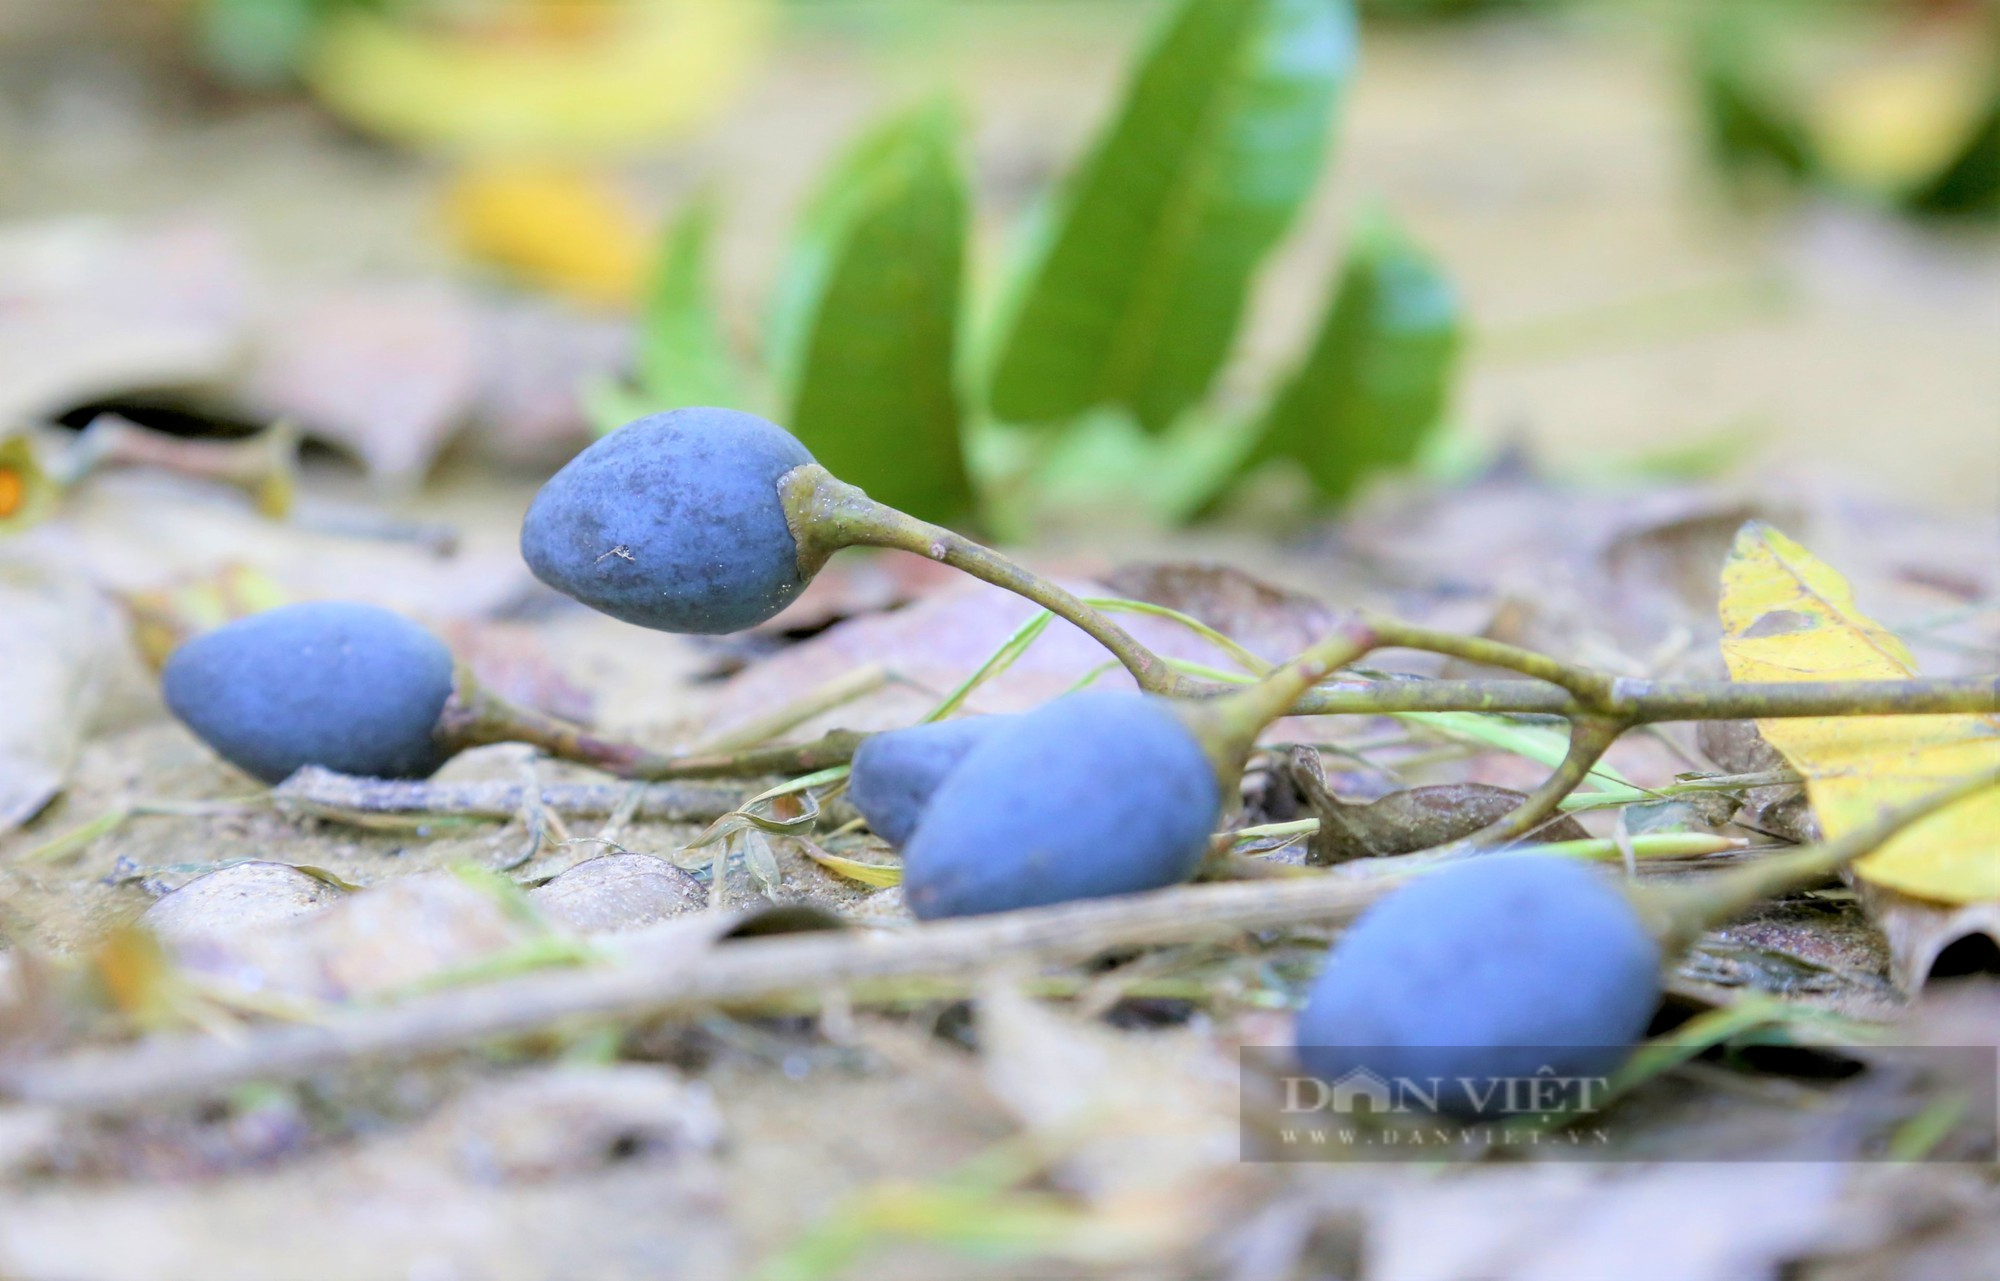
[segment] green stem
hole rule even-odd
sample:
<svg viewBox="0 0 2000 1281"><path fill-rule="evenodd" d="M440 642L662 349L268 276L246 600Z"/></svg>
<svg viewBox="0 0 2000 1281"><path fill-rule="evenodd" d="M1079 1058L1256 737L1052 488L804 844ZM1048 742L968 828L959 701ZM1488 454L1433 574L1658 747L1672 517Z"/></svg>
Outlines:
<svg viewBox="0 0 2000 1281"><path fill-rule="evenodd" d="M297 426L282 418L252 436L233 441L186 439L143 428L114 413L96 415L78 436L65 467L70 483L98 469L115 466L151 467L234 486L250 495L261 513L274 519L289 514L296 487L297 457L301 438Z"/></svg>
<svg viewBox="0 0 2000 1281"><path fill-rule="evenodd" d="M1075 595L980 544L944 528L926 523L871 499L862 490L837 479L816 463L793 469L780 480L781 493L799 552L801 571L810 576L838 548L853 546L874 546L906 551L943 563L1030 600L1078 627L1116 656L1145 691L1163 694L1186 693L1184 678L1171 671L1163 659Z"/></svg>
<svg viewBox="0 0 2000 1281"><path fill-rule="evenodd" d="M1750 774L1710 776L1689 779L1655 788L1625 788L1600 786L1595 792L1567 797L1560 808L1570 813L1672 799L1681 796L1709 793L1724 793L1770 787L1796 786L1805 780L1789 768Z"/></svg>
<svg viewBox="0 0 2000 1281"><path fill-rule="evenodd" d="M1499 642L1455 635L1390 619L1366 619L1378 639L1375 647L1416 649L1521 672L1526 681L1407 681L1302 690L1290 712L1303 715L1444 711L1560 715L1595 713L1632 725L1676 720L1749 719L1855 715L1989 713L2000 710L2000 682L1992 677L1882 681L1801 682L1655 681L1616 677ZM833 552L844 546L879 546L926 556L1030 599L1103 643L1147 692L1195 698L1225 693L1231 684L1187 677L1088 603L980 544L876 502L815 464L794 469L779 482L804 573L815 572Z"/></svg>
<svg viewBox="0 0 2000 1281"><path fill-rule="evenodd" d="M1185 674L1079 598L975 542L887 507L814 464L794 469L779 482L802 573L810 576L840 547L862 545L900 549L937 560L1038 603L1102 643L1146 691L1210 704L1184 708L1222 778L1233 781L1259 729L1281 714L1452 712L1555 714L1571 721L1570 745L1559 767L1514 813L1450 847L1458 852L1519 839L1554 813L1621 733L1635 726L1663 721L1898 714L1990 713L2000 709L2000 682L1993 679L1771 683L1663 682L1622 678L1485 638L1460 636L1389 619L1360 619L1328 642L1339 661L1284 669L1245 691L1227 680L1204 680ZM1319 687L1326 675L1377 647L1414 649L1519 672L1526 681L1389 682L1333 689Z"/></svg>
<svg viewBox="0 0 2000 1281"><path fill-rule="evenodd" d="M1614 677L1517 647L1479 637L1469 637L1417 626L1392 619L1370 618L1369 623L1378 640L1378 648L1405 648L1434 653L1485 666L1505 668L1568 690L1577 704L1590 711L1608 711Z"/></svg>
<svg viewBox="0 0 2000 1281"><path fill-rule="evenodd" d="M972 673L951 690L922 720L927 723L944 720L957 712L971 695L984 683L1005 671L1040 637L1054 617L1048 610L1039 610L1021 625Z"/></svg>
<svg viewBox="0 0 2000 1281"><path fill-rule="evenodd" d="M582 764L619 777L638 780L695 779L810 771L845 764L863 736L849 731L834 731L805 744L683 755L663 754L626 741L602 738L573 723L512 702L480 684L462 663L434 734L446 751L454 753L487 744L509 742L526 743L557 759Z"/></svg>
<svg viewBox="0 0 2000 1281"><path fill-rule="evenodd" d="M1634 724L1682 720L1751 719L1878 715L1989 714L2000 711L2000 678L1985 676L1951 679L1916 679L1897 681L1745 682L1658 682L1629 679L1615 680L1604 711Z"/></svg>
<svg viewBox="0 0 2000 1281"><path fill-rule="evenodd" d="M1291 709L1302 693L1368 651L1375 638L1364 624L1353 620L1255 684L1221 697L1182 701L1175 708L1203 746L1226 792L1234 787L1249 754L1263 729Z"/></svg>
<svg viewBox="0 0 2000 1281"><path fill-rule="evenodd" d="M1683 720L1795 718L1886 714L1979 714L2000 709L2000 692L1993 677L1865 681L1766 682L1613 680L1603 709L1635 725ZM1310 715L1457 712L1566 716L1582 709L1570 691L1540 680L1417 680L1329 685L1311 690L1299 700L1293 714Z"/></svg>
<svg viewBox="0 0 2000 1281"><path fill-rule="evenodd" d="M1569 752L1549 777L1511 813L1447 847L1454 849L1475 849L1508 843L1527 835L1557 813L1562 801L1586 779L1599 759L1626 728L1619 722L1583 715L1572 722Z"/></svg>
<svg viewBox="0 0 2000 1281"><path fill-rule="evenodd" d="M1732 871L1701 884L1648 889L1635 900L1669 955L1678 954L1709 928L1774 895L1822 881L1852 861L1877 850L1908 827L1968 797L2000 785L2000 770L1988 769L1962 779L1915 802L1884 811L1878 818L1833 840Z"/></svg>
<svg viewBox="0 0 2000 1281"><path fill-rule="evenodd" d="M1184 628L1226 654L1253 678L1268 675L1276 665L1250 651L1234 639L1184 612L1150 602L1112 597L1083 597L1083 603L1098 610L1136 614L1168 620Z"/></svg>

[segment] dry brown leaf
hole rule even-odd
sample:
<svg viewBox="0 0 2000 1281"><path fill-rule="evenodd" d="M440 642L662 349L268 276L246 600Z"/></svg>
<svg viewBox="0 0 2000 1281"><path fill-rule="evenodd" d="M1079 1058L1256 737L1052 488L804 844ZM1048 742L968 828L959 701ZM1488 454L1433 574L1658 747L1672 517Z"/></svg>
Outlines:
<svg viewBox="0 0 2000 1281"><path fill-rule="evenodd" d="M1188 1033L1128 1036L1063 1015L1028 998L1007 982L993 981L982 987L977 1007L980 1045L986 1084L1023 1125L1058 1155L1055 1167L1059 1183L1083 1196L1151 1253L1184 1249L1231 1221L1262 1175L1240 1161L1237 1065Z"/></svg>
<svg viewBox="0 0 2000 1281"><path fill-rule="evenodd" d="M722 686L707 713L709 732L721 734L789 705L804 692L872 663L888 669L892 681L886 689L811 722L800 733L806 736L834 725L867 731L915 722L947 692L981 666L1037 608L1017 595L982 584L952 586L895 612L852 618L751 666ZM979 688L968 702L969 710L992 713L1025 710L1057 696L1110 660L1110 655L1072 625L1058 620L1008 670ZM1228 657L1171 621L1123 615L1118 621L1141 641L1166 656L1229 667ZM1133 688L1130 678L1115 668L1098 679L1101 688ZM1100 584L1067 580L1062 585L1081 595L1109 595Z"/></svg>
<svg viewBox="0 0 2000 1281"><path fill-rule="evenodd" d="M36 814L62 789L83 737L107 697L108 687L133 660L124 640L122 619L108 601L64 572L49 570L23 554L18 540L0 555L0 828L4 834Z"/></svg>
<svg viewBox="0 0 2000 1281"><path fill-rule="evenodd" d="M1610 592L1604 606L1618 634L1632 644L1651 647L1665 642L1678 630L1686 636L1685 648L1707 651L1719 629L1717 621L1720 570L1737 530L1748 520L1759 519L1796 524L1798 514L1784 505L1748 501L1693 501L1689 510L1619 530L1606 544L1600 561Z"/></svg>
<svg viewBox="0 0 2000 1281"><path fill-rule="evenodd" d="M478 389L479 367L472 312L459 295L440 285L410 284L358 286L290 302L286 311L269 319L241 393L250 411L269 418L291 418L312 434L335 442L356 455L375 477L400 484L415 484L468 413Z"/></svg>
<svg viewBox="0 0 2000 1281"><path fill-rule="evenodd" d="M230 240L214 226L191 222L134 229L95 219L75 218L0 227L0 424L15 425L53 415L87 402L142 391L216 386L231 372L245 334L244 271Z"/></svg>
<svg viewBox="0 0 2000 1281"><path fill-rule="evenodd" d="M1891 889L1862 882L1862 902L1888 942L1893 980L1906 992L1921 990L1941 955L1949 948L1983 936L2000 950L2000 900L1954 906L1906 896Z"/></svg>
<svg viewBox="0 0 2000 1281"><path fill-rule="evenodd" d="M1133 562L1114 569L1100 578L1110 594L1164 606L1185 613L1225 634L1268 661L1280 662L1293 657L1325 637L1337 622L1336 612L1326 602L1264 581L1226 564L1189 562Z"/></svg>
<svg viewBox="0 0 2000 1281"><path fill-rule="evenodd" d="M819 630L844 619L890 611L941 589L964 584L961 572L928 558L863 549L848 551L830 561L810 582L800 596L771 619L752 630L768 634L806 633Z"/></svg>
<svg viewBox="0 0 2000 1281"><path fill-rule="evenodd" d="M420 545L345 537L260 518L234 498L172 478L136 471L96 477L71 493L62 514L18 536L13 544L109 592L138 593L217 574L231 566L266 578L290 599L343 599L380 605L428 622L492 614L518 598L532 581L516 550L466 551L444 559Z"/></svg>
<svg viewBox="0 0 2000 1281"><path fill-rule="evenodd" d="M551 299L511 296L477 301L473 318L477 381L467 435L480 452L509 466L553 470L590 441L591 430L578 389L591 381L616 375L630 366L633 327L626 321L582 314Z"/></svg>
<svg viewBox="0 0 2000 1281"><path fill-rule="evenodd" d="M457 658L466 663L483 686L517 702L584 725L593 721L596 701L591 692L581 687L557 659L546 628L534 624L484 619L457 619L441 626L436 630Z"/></svg>

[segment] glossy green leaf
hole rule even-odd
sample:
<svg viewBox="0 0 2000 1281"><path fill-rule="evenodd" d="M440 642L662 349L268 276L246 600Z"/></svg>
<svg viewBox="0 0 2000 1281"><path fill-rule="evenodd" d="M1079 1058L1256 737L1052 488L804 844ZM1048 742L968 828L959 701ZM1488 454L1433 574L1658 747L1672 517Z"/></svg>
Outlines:
<svg viewBox="0 0 2000 1281"><path fill-rule="evenodd" d="M867 135L837 166L804 219L779 287L770 332L773 363L789 405L787 425L834 474L863 488L876 498L926 520L951 521L967 515L974 500L959 441L961 406L954 372L968 212L958 153L958 126L948 108L930 107L892 119Z"/></svg>
<svg viewBox="0 0 2000 1281"><path fill-rule="evenodd" d="M657 409L697 406L745 407L741 388L712 293L711 242L716 213L713 199L698 198L664 233L644 301L638 342L637 369L640 397Z"/></svg>
<svg viewBox="0 0 2000 1281"><path fill-rule="evenodd" d="M1284 232L1319 176L1334 103L1354 60L1355 34L1348 0L1186 0L1132 78L1118 113L1068 184L1047 236L1041 237L993 355L991 409L1004 421L1038 424L1064 422L1098 406L1123 406L1150 431L1162 430L1206 392L1228 354L1256 267Z"/></svg>
<svg viewBox="0 0 2000 1281"><path fill-rule="evenodd" d="M1411 462L1439 421L1447 402L1462 337L1462 317L1456 291L1434 262L1382 214L1372 215L1350 248L1334 298L1308 355L1278 393L1261 423L1251 462L1286 456L1302 464L1320 495L1334 501L1348 496L1367 473Z"/></svg>

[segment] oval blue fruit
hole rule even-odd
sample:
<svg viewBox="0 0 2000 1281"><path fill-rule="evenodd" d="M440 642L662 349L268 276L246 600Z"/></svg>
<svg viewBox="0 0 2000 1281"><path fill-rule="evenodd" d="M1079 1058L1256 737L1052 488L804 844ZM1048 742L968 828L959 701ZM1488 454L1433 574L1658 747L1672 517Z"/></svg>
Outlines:
<svg viewBox="0 0 2000 1281"><path fill-rule="evenodd" d="M873 734L863 740L853 757L846 797L877 835L894 846L905 846L936 789L974 747L988 739L994 729L1007 723L1008 717L976 716L925 724Z"/></svg>
<svg viewBox="0 0 2000 1281"><path fill-rule="evenodd" d="M771 617L797 596L807 581L777 487L784 474L815 461L802 444L783 429L754 415L721 409L689 408L637 419L595 442L555 474L537 494L524 520L520 538L523 557L540 580L598 611L639 626L678 633L723 633L743 630Z"/></svg>
<svg viewBox="0 0 2000 1281"><path fill-rule="evenodd" d="M387 610L360 604L318 601L282 607L232 622L188 641L171 654L162 671L163 695L171 712L225 759L266 782L277 783L307 763L360 776L395 778L428 777L448 755L432 735L453 688L454 662L443 644L420 626Z"/></svg>
<svg viewBox="0 0 2000 1281"><path fill-rule="evenodd" d="M1066 696L1028 713L1010 718L967 754L933 794L904 853L904 893L912 912L924 919L980 914L1147 890L1184 881L1198 869L1220 809L1220 790L1211 764L1199 741L1165 703L1133 693L1087 692Z"/></svg>
<svg viewBox="0 0 2000 1281"><path fill-rule="evenodd" d="M1335 1082L1359 1070L1440 1090L1438 1111L1482 1116L1519 1105L1494 1083L1551 1076L1566 1080L1603 1078L1619 1066L1646 1028L1660 998L1660 948L1618 887L1585 865L1552 857L1489 855L1422 877L1373 906L1340 938L1298 1019L1295 1038L1301 1065L1322 1081Z"/></svg>

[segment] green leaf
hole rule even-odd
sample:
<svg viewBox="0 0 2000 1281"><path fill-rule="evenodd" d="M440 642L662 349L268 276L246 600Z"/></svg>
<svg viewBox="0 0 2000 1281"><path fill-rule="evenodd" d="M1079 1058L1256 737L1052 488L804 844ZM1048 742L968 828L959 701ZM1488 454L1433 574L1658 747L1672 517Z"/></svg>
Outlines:
<svg viewBox="0 0 2000 1281"><path fill-rule="evenodd" d="M1996 90L1987 110L1957 155L1933 178L1908 199L1909 208L1924 214L1967 216L2000 214L2000 87Z"/></svg>
<svg viewBox="0 0 2000 1281"><path fill-rule="evenodd" d="M644 299L636 360L640 397L658 409L693 406L744 407L743 393L723 332L711 288L711 241L716 212L714 199L702 195L665 230Z"/></svg>
<svg viewBox="0 0 2000 1281"><path fill-rule="evenodd" d="M1337 291L1310 351L1274 399L1260 427L1250 463L1286 456L1302 464L1320 495L1333 500L1345 498L1370 471L1404 465L1416 456L1446 405L1462 335L1462 319L1457 293L1430 258L1381 213L1370 216L1348 252Z"/></svg>
<svg viewBox="0 0 2000 1281"><path fill-rule="evenodd" d="M1810 177L1819 167L1807 126L1787 104L1774 72L1760 55L1766 41L1751 16L1714 5L1696 29L1693 55L1698 107L1711 154L1726 173L1739 179L1757 170L1769 170L1794 181Z"/></svg>
<svg viewBox="0 0 2000 1281"><path fill-rule="evenodd" d="M951 521L969 514L974 500L959 441L961 406L954 370L968 214L955 115L946 107L933 106L893 118L866 135L838 164L804 218L775 299L770 337L774 365L790 406L788 426L829 470L884 502L927 520Z"/></svg>
<svg viewBox="0 0 2000 1281"><path fill-rule="evenodd" d="M1229 352L1255 268L1282 235L1317 181L1336 97L1354 61L1355 32L1348 0L1186 0L1134 75L1119 113L1069 182L1050 234L1043 239L994 356L990 394L993 411L1005 421L1036 424L1066 421L1098 406L1125 406L1148 431L1161 431L1206 392Z"/></svg>
<svg viewBox="0 0 2000 1281"><path fill-rule="evenodd" d="M208 67L235 88L273 89L292 83L327 7L323 0L208 0L195 14L196 48Z"/></svg>

